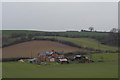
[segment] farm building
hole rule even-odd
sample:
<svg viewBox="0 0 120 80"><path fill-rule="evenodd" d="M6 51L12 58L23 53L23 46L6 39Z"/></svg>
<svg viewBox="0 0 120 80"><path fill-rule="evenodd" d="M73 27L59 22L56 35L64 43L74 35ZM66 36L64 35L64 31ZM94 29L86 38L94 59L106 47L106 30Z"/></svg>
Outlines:
<svg viewBox="0 0 120 80"><path fill-rule="evenodd" d="M63 53L59 53L54 51L53 49L51 52L45 52L38 54L37 58L41 60L41 62L55 62L59 59L65 58L64 57Z"/></svg>

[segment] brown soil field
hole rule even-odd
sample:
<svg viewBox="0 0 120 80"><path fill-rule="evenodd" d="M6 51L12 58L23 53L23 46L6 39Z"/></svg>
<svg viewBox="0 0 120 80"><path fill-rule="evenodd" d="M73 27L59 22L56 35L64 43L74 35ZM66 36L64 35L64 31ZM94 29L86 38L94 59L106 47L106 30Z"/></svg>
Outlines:
<svg viewBox="0 0 120 80"><path fill-rule="evenodd" d="M4 58L8 58L23 57L36 57L38 53L45 52L45 51L49 51L53 50L58 51L71 52L75 51L79 51L83 50L75 47L72 47L67 45L55 42L49 41L30 41L28 42L20 43L15 45L9 46L2 49L2 57Z"/></svg>
<svg viewBox="0 0 120 80"><path fill-rule="evenodd" d="M0 59L2 59L2 48L0 48Z"/></svg>

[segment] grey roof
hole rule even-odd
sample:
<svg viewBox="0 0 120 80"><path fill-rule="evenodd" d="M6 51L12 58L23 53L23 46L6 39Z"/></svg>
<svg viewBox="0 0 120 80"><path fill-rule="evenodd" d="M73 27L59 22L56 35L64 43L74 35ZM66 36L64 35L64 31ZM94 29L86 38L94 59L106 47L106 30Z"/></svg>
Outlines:
<svg viewBox="0 0 120 80"><path fill-rule="evenodd" d="M40 53L39 56L42 55L50 55L54 53L52 52L42 52L44 53Z"/></svg>

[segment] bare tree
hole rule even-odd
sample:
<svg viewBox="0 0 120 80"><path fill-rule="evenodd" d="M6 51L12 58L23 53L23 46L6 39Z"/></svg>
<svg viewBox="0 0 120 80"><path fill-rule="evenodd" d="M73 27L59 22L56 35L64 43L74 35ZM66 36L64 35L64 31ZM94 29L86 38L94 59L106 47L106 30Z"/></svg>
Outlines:
<svg viewBox="0 0 120 80"><path fill-rule="evenodd" d="M112 28L110 31L110 32L115 33L119 30L116 28Z"/></svg>
<svg viewBox="0 0 120 80"><path fill-rule="evenodd" d="M92 32L94 29L94 27L89 27L89 30Z"/></svg>
<svg viewBox="0 0 120 80"><path fill-rule="evenodd" d="M120 33L120 29L118 27L118 33Z"/></svg>

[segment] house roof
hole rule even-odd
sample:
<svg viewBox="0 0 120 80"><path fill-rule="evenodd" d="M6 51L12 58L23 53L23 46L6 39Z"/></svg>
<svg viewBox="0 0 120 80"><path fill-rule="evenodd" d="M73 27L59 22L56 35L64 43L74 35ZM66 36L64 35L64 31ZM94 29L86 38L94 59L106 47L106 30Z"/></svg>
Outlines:
<svg viewBox="0 0 120 80"><path fill-rule="evenodd" d="M57 54L60 55L64 53L52 52L44 52L42 53L41 53L37 56L44 56L53 54Z"/></svg>
<svg viewBox="0 0 120 80"><path fill-rule="evenodd" d="M53 54L53 52L42 52L44 53L40 53L39 56L44 56Z"/></svg>

